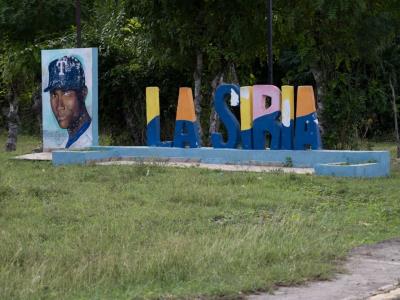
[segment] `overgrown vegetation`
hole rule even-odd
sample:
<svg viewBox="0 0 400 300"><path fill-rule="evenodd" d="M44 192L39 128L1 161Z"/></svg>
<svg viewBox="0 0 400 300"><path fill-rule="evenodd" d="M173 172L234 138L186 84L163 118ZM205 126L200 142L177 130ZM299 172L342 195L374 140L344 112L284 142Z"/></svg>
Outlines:
<svg viewBox="0 0 400 300"><path fill-rule="evenodd" d="M201 122L204 142L208 142L209 133L220 126L212 108L212 95L217 85L223 82L234 82L243 86L258 83L266 83L266 46L265 1L205 1L167 0L115 1L81 0L83 29L82 47L99 47L100 75L100 129L110 136L114 144L143 144L145 135L144 90L146 86L158 85L161 89L161 112L163 123L163 139L171 137L179 86L190 86L194 89L196 109ZM400 2L396 0L373 0L337 1L317 0L288 1L274 0L274 38L275 84L312 84L317 92L319 120L324 130L324 146L330 148L359 148L359 139L382 137L400 140L395 122L399 105L399 57ZM0 127L9 129L11 137L16 134L18 126L26 133L39 133L40 119L32 109L32 105L40 113L40 49L65 48L75 46L74 10L76 1L54 1L47 3L37 0L5 1L0 3L0 105L2 109Z"/></svg>
<svg viewBox="0 0 400 300"><path fill-rule="evenodd" d="M231 297L258 290L268 290L277 285L300 283L306 280L329 278L341 266L337 264L354 246L370 243L397 236L400 229L400 166L394 160L392 174L389 178L371 179L346 179L275 173L234 173L196 169L182 169L143 165L131 166L84 166L54 167L48 162L30 162L13 160L11 154L0 151L0 299L119 299L166 298L225 295ZM39 140L22 136L18 153L24 153L38 145ZM381 147L395 151L394 144L386 144ZM6 142L3 135L0 142Z"/></svg>

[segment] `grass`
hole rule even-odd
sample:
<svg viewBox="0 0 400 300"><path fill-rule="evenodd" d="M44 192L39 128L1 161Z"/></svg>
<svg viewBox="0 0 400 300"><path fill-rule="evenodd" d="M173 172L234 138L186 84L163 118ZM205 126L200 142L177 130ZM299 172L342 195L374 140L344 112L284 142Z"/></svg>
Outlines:
<svg viewBox="0 0 400 300"><path fill-rule="evenodd" d="M114 166L81 166L53 167L50 162L29 162L10 159L17 154L1 152L0 157L0 299L117 299L218 297L234 298L258 290L270 290L278 285L293 285L309 280L326 279L341 268L339 263L352 247L398 236L400 228L400 166L394 160L391 177L378 179L349 179L275 173L234 173L196 169L164 168L160 165ZM37 146L39 139L21 136L17 153L26 153ZM395 151L392 143L382 146ZM1 136L0 141L3 146L5 139Z"/></svg>

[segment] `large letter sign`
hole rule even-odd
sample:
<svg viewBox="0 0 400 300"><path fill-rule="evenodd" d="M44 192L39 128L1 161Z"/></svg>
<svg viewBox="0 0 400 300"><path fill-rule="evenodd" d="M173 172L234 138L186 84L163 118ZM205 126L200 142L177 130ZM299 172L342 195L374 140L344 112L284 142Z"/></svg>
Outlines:
<svg viewBox="0 0 400 300"><path fill-rule="evenodd" d="M281 148L281 123L278 121L281 114L280 109L280 102L281 94L280 89L272 85L257 85L253 87L253 145L254 149L266 149L265 141L267 132L271 135L271 142L270 148L273 150L277 150ZM266 110L266 97L271 97L271 106Z"/></svg>
<svg viewBox="0 0 400 300"><path fill-rule="evenodd" d="M297 98L295 102L295 91L293 86L282 86L282 92L278 87L271 85L260 85L240 87L232 84L222 84L216 90L214 102L215 110L226 129L227 135L226 143L220 133L212 133L211 140L213 148L236 148L262 150L268 149L275 150L296 150L321 149L322 146L315 106L314 92L312 86L298 86ZM147 140L148 146L158 146L189 147L193 148L200 147L201 143L198 132L192 92L191 88L180 88L179 93L174 139L173 143L160 142L159 99L159 91L157 87L146 88L147 118ZM228 97L240 100L240 124L226 103ZM266 134L270 135L270 146L266 145ZM267 107L267 98L271 99L271 104ZM296 115L295 119L295 106L297 102Z"/></svg>
<svg viewBox="0 0 400 300"><path fill-rule="evenodd" d="M191 88L184 87L179 89L179 94L176 121L174 137L173 146L176 147L184 147L188 146L191 148L196 148L201 146L200 139L198 133L199 131L197 127L195 111L193 97Z"/></svg>
<svg viewBox="0 0 400 300"><path fill-rule="evenodd" d="M147 146L155 146L170 147L172 144L172 142L161 142L160 137L160 117L159 94L159 87L146 87L146 106L147 128Z"/></svg>
<svg viewBox="0 0 400 300"><path fill-rule="evenodd" d="M212 144L214 148L236 148L240 141L240 125L236 118L230 110L227 105L225 100L227 96L233 97L235 93L238 98L239 96L239 86L233 85L221 84L216 91L214 102L215 110L219 116L221 122L225 125L228 135L226 143L223 140L222 134L218 133L212 133L211 138Z"/></svg>
<svg viewBox="0 0 400 300"><path fill-rule="evenodd" d="M253 135L253 104L252 100L253 98L253 87L250 86L240 87L240 105L241 125L241 129L242 149L253 149L253 143L252 139Z"/></svg>
<svg viewBox="0 0 400 300"><path fill-rule="evenodd" d="M147 128L147 146L159 146L160 142L160 119L159 96L159 87L146 87L146 106Z"/></svg>
<svg viewBox="0 0 400 300"><path fill-rule="evenodd" d="M294 129L294 112L295 108L294 103L294 86L282 86L282 92L281 111L282 113L281 117L282 121L282 139L281 143L282 149L289 150L293 149Z"/></svg>
<svg viewBox="0 0 400 300"><path fill-rule="evenodd" d="M298 88L297 99L296 126L295 141L295 150L302 150L306 149L310 147L315 150L321 148L321 141L318 123L315 106L315 101L313 88L310 86L301 86Z"/></svg>

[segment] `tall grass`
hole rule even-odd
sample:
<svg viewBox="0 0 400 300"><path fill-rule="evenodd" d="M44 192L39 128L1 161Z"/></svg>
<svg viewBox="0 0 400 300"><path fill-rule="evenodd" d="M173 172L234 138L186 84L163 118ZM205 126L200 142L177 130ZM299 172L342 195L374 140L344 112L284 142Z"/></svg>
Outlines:
<svg viewBox="0 0 400 300"><path fill-rule="evenodd" d="M145 165L129 166L80 166L54 167L48 162L29 162L12 160L13 154L0 152L0 299L110 299L165 298L227 295L231 297L240 296L242 292L271 289L275 286L299 283L313 279L326 279L339 269L338 263L352 247L398 236L400 228L400 167L394 163L392 176L381 179L345 179L287 174L233 173L195 169L179 169ZM25 136L19 146L21 153L33 148L37 140Z"/></svg>

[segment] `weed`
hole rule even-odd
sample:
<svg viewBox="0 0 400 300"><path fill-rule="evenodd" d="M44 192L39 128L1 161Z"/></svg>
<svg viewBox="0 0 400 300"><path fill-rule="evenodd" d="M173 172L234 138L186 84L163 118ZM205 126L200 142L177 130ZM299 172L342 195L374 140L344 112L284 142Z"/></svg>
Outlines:
<svg viewBox="0 0 400 300"><path fill-rule="evenodd" d="M288 167L289 168L293 167L293 162L292 158L288 156L288 157L285 158L285 163L283 165L284 167Z"/></svg>

